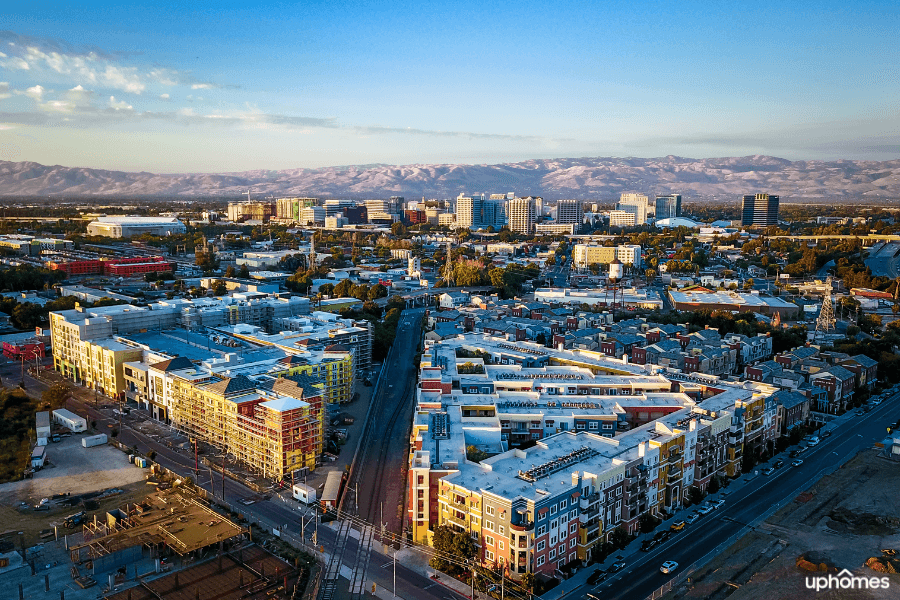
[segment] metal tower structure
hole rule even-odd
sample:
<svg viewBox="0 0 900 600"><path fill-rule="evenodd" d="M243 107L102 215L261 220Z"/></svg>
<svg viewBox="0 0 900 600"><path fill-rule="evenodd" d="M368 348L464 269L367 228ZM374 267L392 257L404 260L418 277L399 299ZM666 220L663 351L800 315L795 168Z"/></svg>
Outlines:
<svg viewBox="0 0 900 600"><path fill-rule="evenodd" d="M832 278L828 277L826 281L826 288L823 298L821 310L816 322L816 339L820 331L824 334L835 328L835 320L834 308L832 300Z"/></svg>
<svg viewBox="0 0 900 600"><path fill-rule="evenodd" d="M452 242L447 241L447 256L444 274L445 287L453 287L454 280L453 279L452 247Z"/></svg>

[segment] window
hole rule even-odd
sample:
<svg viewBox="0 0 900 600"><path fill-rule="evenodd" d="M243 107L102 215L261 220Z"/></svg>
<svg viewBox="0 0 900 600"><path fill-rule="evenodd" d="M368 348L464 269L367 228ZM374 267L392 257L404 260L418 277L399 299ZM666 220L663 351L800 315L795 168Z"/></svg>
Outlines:
<svg viewBox="0 0 900 600"><path fill-rule="evenodd" d="M493 546L495 543L494 537L487 535L484 536L485 543L486 545Z"/></svg>
<svg viewBox="0 0 900 600"><path fill-rule="evenodd" d="M554 559L556 555L556 551L555 549L551 549L549 552L549 559Z"/></svg>
<svg viewBox="0 0 900 600"><path fill-rule="evenodd" d="M501 539L499 542L499 550L504 550L504 541Z"/></svg>
<svg viewBox="0 0 900 600"><path fill-rule="evenodd" d="M550 514L553 515L557 513L557 507L558 506L554 505L550 507Z"/></svg>
<svg viewBox="0 0 900 600"><path fill-rule="evenodd" d="M539 512L538 515L537 520L543 520L545 519L547 515L546 511L542 511L544 512Z"/></svg>
<svg viewBox="0 0 900 600"><path fill-rule="evenodd" d="M536 565L539 567L543 565L544 563L544 558L543 556L539 556L537 559Z"/></svg>
<svg viewBox="0 0 900 600"><path fill-rule="evenodd" d="M536 551L538 551L539 552L544 550L545 546L545 542L542 540L543 541L539 541L536 546Z"/></svg>
<svg viewBox="0 0 900 600"><path fill-rule="evenodd" d="M572 523L570 526L570 534L574 534L578 532L577 531L578 526L576 523Z"/></svg>
<svg viewBox="0 0 900 600"><path fill-rule="evenodd" d="M495 510L493 506L487 506L485 511L486 511L487 514L491 516L494 516L495 512Z"/></svg>
<svg viewBox="0 0 900 600"><path fill-rule="evenodd" d="M569 547L571 549L576 547L576 539L574 538L570 540Z"/></svg>
<svg viewBox="0 0 900 600"><path fill-rule="evenodd" d="M547 529L546 525L542 525L538 527L537 534L539 536L545 535L547 531Z"/></svg>
<svg viewBox="0 0 900 600"><path fill-rule="evenodd" d="M484 528L489 531L494 531L494 523L490 521L485 521L484 524Z"/></svg>
<svg viewBox="0 0 900 600"><path fill-rule="evenodd" d="M591 430L597 430L598 428L598 423L595 421L591 421L590 423L589 421L588 428Z"/></svg>
<svg viewBox="0 0 900 600"><path fill-rule="evenodd" d="M584 430L585 428L585 423L583 422L576 422L575 426L576 430Z"/></svg>
<svg viewBox="0 0 900 600"><path fill-rule="evenodd" d="M505 533L505 528L502 524L501 526L500 524L498 532L500 535L504 535Z"/></svg>
<svg viewBox="0 0 900 600"><path fill-rule="evenodd" d="M566 508L567 504L567 503L566 499L563 499L560 504L560 509L563 510Z"/></svg>
<svg viewBox="0 0 900 600"><path fill-rule="evenodd" d="M495 560L494 559L494 555L493 552L489 551L485 551L485 556L486 560L491 561Z"/></svg>
<svg viewBox="0 0 900 600"><path fill-rule="evenodd" d="M577 517L577 510L571 510L569 514L569 519L571 520L575 520Z"/></svg>
<svg viewBox="0 0 900 600"><path fill-rule="evenodd" d="M561 525L564 526L568 521L568 515L565 515L565 514L561 516L559 520Z"/></svg>
<svg viewBox="0 0 900 600"><path fill-rule="evenodd" d="M557 520L553 520L550 525L551 529L556 529L559 525L559 521Z"/></svg>

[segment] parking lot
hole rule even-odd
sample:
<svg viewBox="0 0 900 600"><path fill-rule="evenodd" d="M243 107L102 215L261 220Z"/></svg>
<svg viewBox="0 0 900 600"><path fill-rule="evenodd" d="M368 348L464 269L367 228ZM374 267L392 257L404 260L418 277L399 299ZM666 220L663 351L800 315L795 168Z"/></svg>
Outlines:
<svg viewBox="0 0 900 600"><path fill-rule="evenodd" d="M83 449L81 442L84 434L63 438L59 443L50 443L47 447L47 464L31 478L0 485L0 505L16 506L23 502L35 504L43 498L65 493L80 494L124 486L145 480L146 471L130 463L126 454L112 446L106 445Z"/></svg>

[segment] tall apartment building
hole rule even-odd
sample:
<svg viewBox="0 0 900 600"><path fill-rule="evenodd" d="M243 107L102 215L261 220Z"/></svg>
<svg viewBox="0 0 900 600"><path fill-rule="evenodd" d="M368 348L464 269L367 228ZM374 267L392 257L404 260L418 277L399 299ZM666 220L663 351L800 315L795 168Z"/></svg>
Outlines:
<svg viewBox="0 0 900 600"><path fill-rule="evenodd" d="M773 226L778 224L779 208L779 196L762 193L754 194L742 196L742 226Z"/></svg>
<svg viewBox="0 0 900 600"><path fill-rule="evenodd" d="M647 217L650 211L649 199L646 195L633 193L622 193L619 201L616 206L616 210L621 211L630 212L635 215L635 225L644 225L647 221Z"/></svg>
<svg viewBox="0 0 900 600"><path fill-rule="evenodd" d="M514 232L528 235L532 233L534 229L535 219L535 205L532 197L525 197L523 198L515 198L508 201L507 210L509 225L509 229Z"/></svg>
<svg viewBox="0 0 900 600"><path fill-rule="evenodd" d="M557 214L556 223L563 224L575 224L577 232L582 228L584 217L583 204L578 200L559 200L557 203Z"/></svg>
<svg viewBox="0 0 900 600"><path fill-rule="evenodd" d="M278 198L276 201L276 212L275 216L277 220L287 223L300 223L301 213L303 208L318 206L318 198Z"/></svg>
<svg viewBox="0 0 900 600"><path fill-rule="evenodd" d="M682 216L682 196L679 194L672 194L668 195L657 195L655 201L655 217L657 221L664 219L676 218Z"/></svg>
<svg viewBox="0 0 900 600"><path fill-rule="evenodd" d="M299 214L298 223L308 225L312 224L315 225L323 225L326 217L326 207L314 206L312 207L305 207L301 209Z"/></svg>
<svg viewBox="0 0 900 600"><path fill-rule="evenodd" d="M365 200L364 204L366 208L369 222L390 222L399 221L403 208L403 197L396 196L386 200Z"/></svg>

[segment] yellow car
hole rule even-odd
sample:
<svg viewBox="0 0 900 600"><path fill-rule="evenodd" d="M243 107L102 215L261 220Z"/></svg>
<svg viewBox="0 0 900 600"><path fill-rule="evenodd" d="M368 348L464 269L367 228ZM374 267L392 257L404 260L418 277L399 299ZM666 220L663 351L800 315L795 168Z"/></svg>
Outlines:
<svg viewBox="0 0 900 600"><path fill-rule="evenodd" d="M684 529L685 525L686 525L684 521L678 521L670 526L671 531L680 531Z"/></svg>

